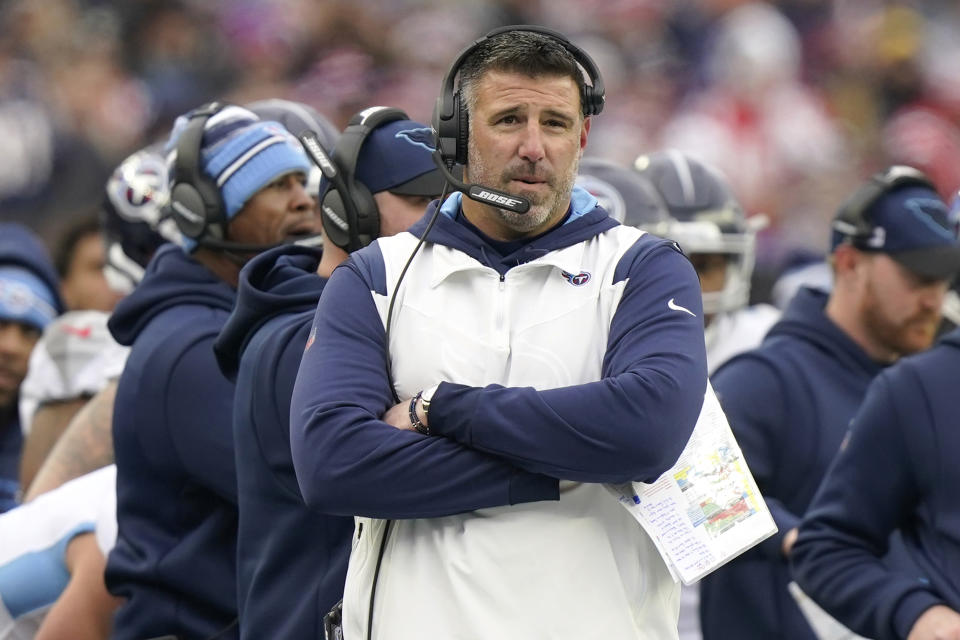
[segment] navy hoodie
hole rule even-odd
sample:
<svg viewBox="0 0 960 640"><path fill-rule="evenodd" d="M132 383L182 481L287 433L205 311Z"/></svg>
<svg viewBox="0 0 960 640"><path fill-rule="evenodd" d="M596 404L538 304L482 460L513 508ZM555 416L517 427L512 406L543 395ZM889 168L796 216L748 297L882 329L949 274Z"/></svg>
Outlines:
<svg viewBox="0 0 960 640"><path fill-rule="evenodd" d="M114 639L126 640L173 634L183 638L206 638L236 624L235 540L236 536L236 483L232 436L233 384L221 374L214 357L213 344L234 303L236 291L174 245L166 245L153 258L140 285L116 307L108 325L117 342L133 346L118 385L112 422L117 469L117 501L118 537L107 563L106 582L111 593L126 599L115 617ZM237 637L235 625L217 638Z"/></svg>
<svg viewBox="0 0 960 640"><path fill-rule="evenodd" d="M426 437L414 431L395 429L379 419L395 403L384 366L385 331L370 291L387 294L383 258L377 243L356 252L334 272L320 301L315 320L316 343L304 354L291 405L291 442L298 478L306 503L330 512L390 519L436 517L486 508L559 498L559 478L585 482L611 482L656 478L678 458L699 412L706 383L706 362L701 317L701 295L693 267L672 243L648 235L639 239L618 262L614 282L630 279L614 317L600 382L539 391L529 387L470 387L443 381L434 395L429 427L438 437ZM596 206L503 257L496 248L446 213L439 216L428 240L453 247L503 275L515 266L595 236L618 224ZM652 341L630 332L638 318L651 317L650 300L665 302L673 297L698 318L671 318ZM470 425L484 425L484 437L495 443L470 442ZM409 229L416 237L424 234L425 218ZM672 380L661 388L645 379ZM644 357L652 353L670 352L671 358ZM674 424L674 429L658 429L659 424ZM625 425L621 430L610 430L609 424ZM638 444L646 455L636 455Z"/></svg>
<svg viewBox="0 0 960 640"><path fill-rule="evenodd" d="M0 266L13 266L28 269L48 286L53 296L55 309L58 314L64 312L64 306L60 296L58 277L46 249L35 234L23 225L12 223L0 224ZM18 398L8 406L0 408L0 513L16 506L19 487L19 468L23 439L18 410Z"/></svg>
<svg viewBox="0 0 960 640"><path fill-rule="evenodd" d="M782 319L774 325L758 348L733 358L710 377L738 442L779 529L778 533L701 580L701 623L704 640L739 638L816 640L813 633L787 590L790 575L788 562L781 552L783 536L799 523L830 464L869 385L882 367L825 315L827 293L802 287L789 305Z"/></svg>
<svg viewBox="0 0 960 640"><path fill-rule="evenodd" d="M956 499L960 482L960 431L957 420L957 385L960 378L960 330L953 330L932 350L906 358L877 377L851 426L850 435L819 490L803 522L791 557L798 583L826 609L857 633L879 640L903 640L923 611L936 604L945 604L960 613L960 502ZM881 560L893 530L900 530L903 543L918 572L890 571Z"/></svg>
<svg viewBox="0 0 960 640"><path fill-rule="evenodd" d="M236 306L214 347L224 374L237 381L234 408L234 442L237 467L239 522L237 543L238 561L238 604L241 638L323 638L322 617L342 596L353 527L353 518L325 515L306 508L299 490L290 453L289 410L295 379L318 301L327 280L315 274L321 254L313 248L290 246L269 251L252 260L241 273Z"/></svg>

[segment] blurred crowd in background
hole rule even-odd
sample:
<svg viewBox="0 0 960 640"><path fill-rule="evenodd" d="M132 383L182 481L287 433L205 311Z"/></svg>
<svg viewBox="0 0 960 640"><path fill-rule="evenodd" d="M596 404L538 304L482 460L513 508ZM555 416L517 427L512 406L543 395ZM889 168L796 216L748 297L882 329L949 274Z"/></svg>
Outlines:
<svg viewBox="0 0 960 640"><path fill-rule="evenodd" d="M755 298L766 298L765 284L796 259L826 252L828 222L840 203L864 177L892 162L911 164L929 173L948 202L960 185L960 7L955 0L900 2L877 0L784 0L769 3L720 0L238 0L227 2L201 0L3 0L0 17L0 218L27 223L52 245L75 218L96 212L108 174L124 156L152 141L166 138L175 116L212 98L241 102L278 96L312 104L341 128L359 108L379 103L404 108L411 117L428 123L446 66L466 44L498 25L537 23L563 31L597 60L606 83L607 108L594 122L586 154L630 163L638 154L669 146L685 150L724 170L749 214L765 213L772 222L759 236Z"/></svg>

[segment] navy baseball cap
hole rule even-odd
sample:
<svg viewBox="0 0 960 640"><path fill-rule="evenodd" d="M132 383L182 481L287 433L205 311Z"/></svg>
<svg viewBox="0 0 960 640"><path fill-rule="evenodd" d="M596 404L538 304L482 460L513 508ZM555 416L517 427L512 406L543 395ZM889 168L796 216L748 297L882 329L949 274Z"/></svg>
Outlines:
<svg viewBox="0 0 960 640"><path fill-rule="evenodd" d="M960 270L960 241L958 237L958 212L951 212L933 188L916 184L911 184L884 192L866 210L864 218L870 225L869 233L848 231L835 219L832 237L832 247L849 240L857 248L866 251L883 252L917 275L937 279L952 279Z"/></svg>
<svg viewBox="0 0 960 640"><path fill-rule="evenodd" d="M367 187L371 193L386 191L399 195L407 195L436 197L441 194L445 180L432 158L434 142L431 128L424 124L410 120L399 120L386 123L371 132L364 141L358 157L356 179Z"/></svg>

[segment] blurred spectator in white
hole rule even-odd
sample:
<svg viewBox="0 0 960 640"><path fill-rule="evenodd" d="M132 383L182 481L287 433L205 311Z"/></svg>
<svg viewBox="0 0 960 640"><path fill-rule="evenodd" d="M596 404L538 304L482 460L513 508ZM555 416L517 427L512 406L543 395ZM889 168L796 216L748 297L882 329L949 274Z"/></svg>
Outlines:
<svg viewBox="0 0 960 640"><path fill-rule="evenodd" d="M111 465L70 482L30 503L0 515L0 637L4 640L106 640L110 633L112 614L120 600L107 593L103 580L105 556L113 546L116 538L115 502L115 466Z"/></svg>
<svg viewBox="0 0 960 640"><path fill-rule="evenodd" d="M29 359L28 373L21 386L19 405L21 429L25 438L20 467L20 484L24 491L28 489L41 465L76 413L95 395L119 377L125 363L128 349L116 343L107 329L108 314L94 310L66 312L46 326Z"/></svg>
<svg viewBox="0 0 960 640"><path fill-rule="evenodd" d="M771 232L760 237L771 242L788 240L792 245L823 246L822 232L834 207L822 202L822 184L835 181L847 159L842 138L818 94L801 81L802 49L796 29L774 6L760 3L746 3L723 15L717 23L706 61L707 86L690 94L677 115L663 130L661 146L681 149L719 168L728 176L747 212L765 211L771 218ZM769 263L777 261L781 250L776 244L760 248L759 260Z"/></svg>

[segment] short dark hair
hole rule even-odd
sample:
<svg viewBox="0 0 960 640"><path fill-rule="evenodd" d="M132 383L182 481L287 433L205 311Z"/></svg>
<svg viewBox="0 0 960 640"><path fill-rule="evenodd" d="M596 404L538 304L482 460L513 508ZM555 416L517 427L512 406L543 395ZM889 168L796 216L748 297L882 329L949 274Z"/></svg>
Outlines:
<svg viewBox="0 0 960 640"><path fill-rule="evenodd" d="M480 43L463 62L459 71L459 88L465 106L469 109L474 98L472 88L484 73L491 71L513 72L535 77L546 75L567 76L575 81L581 101L584 94L585 82L583 74L574 56L556 39L548 35L532 31L512 30L493 36Z"/></svg>
<svg viewBox="0 0 960 640"><path fill-rule="evenodd" d="M93 212L80 216L66 228L57 244L57 248L54 256L54 265L58 274L61 279L65 278L71 266L79 244L84 239L92 235L99 235L101 231L97 213Z"/></svg>

